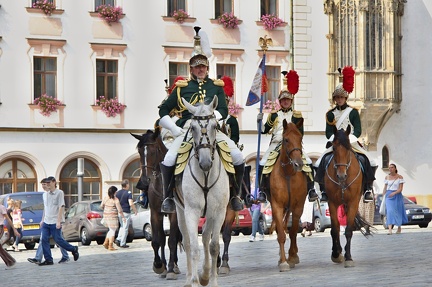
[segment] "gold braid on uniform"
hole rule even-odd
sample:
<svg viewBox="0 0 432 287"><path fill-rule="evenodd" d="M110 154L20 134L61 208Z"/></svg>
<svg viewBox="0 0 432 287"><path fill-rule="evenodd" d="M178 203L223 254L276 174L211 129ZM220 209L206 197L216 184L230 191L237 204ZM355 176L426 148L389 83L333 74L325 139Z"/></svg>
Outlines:
<svg viewBox="0 0 432 287"><path fill-rule="evenodd" d="M271 113L270 115L267 119L267 122L265 122L269 125L270 129L268 132L268 134L274 133L273 132L273 130L275 126L277 126L279 119L278 121L279 116L277 116L273 122L271 119Z"/></svg>

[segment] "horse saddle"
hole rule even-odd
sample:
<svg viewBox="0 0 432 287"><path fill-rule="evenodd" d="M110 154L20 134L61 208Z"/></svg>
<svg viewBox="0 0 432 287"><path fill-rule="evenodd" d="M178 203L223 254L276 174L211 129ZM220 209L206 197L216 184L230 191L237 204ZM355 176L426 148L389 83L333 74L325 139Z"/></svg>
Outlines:
<svg viewBox="0 0 432 287"><path fill-rule="evenodd" d="M174 174L177 175L182 174L187 164L193 145L191 140L182 143L177 153L176 167ZM221 141L216 143L216 148L221 159L223 165L226 171L233 174L235 173L234 167L229 147L226 141Z"/></svg>
<svg viewBox="0 0 432 287"><path fill-rule="evenodd" d="M265 165L263 169L263 174L266 175L270 174L272 172L274 165L276 162L279 156L281 148L281 144L280 144L276 146L275 150L271 151ZM302 155L303 166L302 171L308 174L312 179L312 170L306 159L304 155Z"/></svg>

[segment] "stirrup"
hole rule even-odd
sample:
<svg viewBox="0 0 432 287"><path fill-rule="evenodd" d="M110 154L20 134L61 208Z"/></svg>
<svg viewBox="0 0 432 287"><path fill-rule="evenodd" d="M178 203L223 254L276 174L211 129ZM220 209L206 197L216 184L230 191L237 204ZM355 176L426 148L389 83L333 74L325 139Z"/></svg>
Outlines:
<svg viewBox="0 0 432 287"><path fill-rule="evenodd" d="M265 192L261 191L260 191L258 196L257 201L263 203L267 202L267 196Z"/></svg>
<svg viewBox="0 0 432 287"><path fill-rule="evenodd" d="M369 202L373 202L374 200L373 195L372 197L372 192L371 190L367 190L364 192L363 201L363 202L367 203Z"/></svg>
<svg viewBox="0 0 432 287"><path fill-rule="evenodd" d="M308 191L309 202L313 202L317 200L318 199L318 195L315 190L315 188L314 190L313 188Z"/></svg>
<svg viewBox="0 0 432 287"><path fill-rule="evenodd" d="M162 203L161 208L161 212L166 213L175 213L175 203L173 199L174 198L166 197Z"/></svg>
<svg viewBox="0 0 432 287"><path fill-rule="evenodd" d="M327 194L323 191L321 193L321 197L320 201L323 202L328 202L328 198Z"/></svg>
<svg viewBox="0 0 432 287"><path fill-rule="evenodd" d="M249 208L251 207L254 200L254 198L251 194L247 194L249 195L246 195L244 200L245 204L246 207Z"/></svg>
<svg viewBox="0 0 432 287"><path fill-rule="evenodd" d="M233 196L230 200L231 209L235 211L239 211L243 210L243 204L241 200L238 196Z"/></svg>

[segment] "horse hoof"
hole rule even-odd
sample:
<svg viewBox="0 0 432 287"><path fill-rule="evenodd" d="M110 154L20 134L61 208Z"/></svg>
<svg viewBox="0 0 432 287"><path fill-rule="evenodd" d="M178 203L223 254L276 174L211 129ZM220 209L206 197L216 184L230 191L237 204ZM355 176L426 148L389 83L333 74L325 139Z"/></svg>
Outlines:
<svg viewBox="0 0 432 287"><path fill-rule="evenodd" d="M342 263L344 260L344 258L341 254L336 258L332 256L331 257L332 262L337 263Z"/></svg>
<svg viewBox="0 0 432 287"><path fill-rule="evenodd" d="M204 279L200 277L199 280L200 284L203 286L207 286L209 282L209 279Z"/></svg>
<svg viewBox="0 0 432 287"><path fill-rule="evenodd" d="M153 265L153 271L157 274L161 274L165 271L166 271L165 265L162 265L162 266L158 268Z"/></svg>
<svg viewBox="0 0 432 287"><path fill-rule="evenodd" d="M220 267L218 273L220 275L229 275L230 271L230 268L228 267Z"/></svg>
<svg viewBox="0 0 432 287"><path fill-rule="evenodd" d="M345 261L344 266L345 268L354 267L355 267L354 261L352 260L347 260L349 261Z"/></svg>
<svg viewBox="0 0 432 287"><path fill-rule="evenodd" d="M279 264L279 271L282 272L290 271L290 266L287 262L283 262Z"/></svg>
<svg viewBox="0 0 432 287"><path fill-rule="evenodd" d="M290 268L294 268L296 264L299 264L300 262L299 258L298 256L294 256L296 257L289 258L287 261L290 267Z"/></svg>
<svg viewBox="0 0 432 287"><path fill-rule="evenodd" d="M177 280L177 274L173 272L168 272L170 273L166 273L166 280Z"/></svg>
<svg viewBox="0 0 432 287"><path fill-rule="evenodd" d="M179 265L174 265L174 266L173 270L175 274L181 274L181 272L178 266Z"/></svg>

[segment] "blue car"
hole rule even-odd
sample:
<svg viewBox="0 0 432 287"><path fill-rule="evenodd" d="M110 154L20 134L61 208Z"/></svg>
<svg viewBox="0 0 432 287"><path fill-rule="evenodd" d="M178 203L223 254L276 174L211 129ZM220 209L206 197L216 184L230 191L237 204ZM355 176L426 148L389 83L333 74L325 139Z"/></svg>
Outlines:
<svg viewBox="0 0 432 287"><path fill-rule="evenodd" d="M44 205L43 204L43 197L42 199L43 192L15 192L17 193L5 194L0 196L0 201L6 208L8 198L10 197L14 200L21 200L22 202L21 211L22 209L23 227L23 235L21 239L20 238L20 243L23 243L28 250L34 249L36 243L39 242L41 233L40 227L40 223L42 219ZM5 219L4 226L5 231L10 231L8 222ZM5 243L10 245L14 244L13 243L12 239Z"/></svg>

